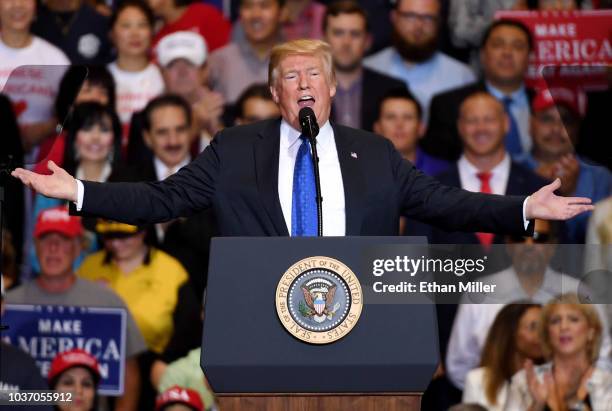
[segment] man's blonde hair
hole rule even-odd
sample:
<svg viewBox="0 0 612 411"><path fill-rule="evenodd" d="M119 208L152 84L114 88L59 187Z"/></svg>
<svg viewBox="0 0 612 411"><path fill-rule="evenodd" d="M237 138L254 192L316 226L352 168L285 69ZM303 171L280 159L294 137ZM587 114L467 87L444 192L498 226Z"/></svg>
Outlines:
<svg viewBox="0 0 612 411"><path fill-rule="evenodd" d="M330 46L325 42L320 40L306 39L299 39L279 44L274 46L271 52L268 70L268 82L270 86L274 86L279 73L278 72L279 67L282 60L289 56L301 55L306 56L315 56L320 58L323 63L324 70L330 85L336 85L336 80L333 65L331 50Z"/></svg>

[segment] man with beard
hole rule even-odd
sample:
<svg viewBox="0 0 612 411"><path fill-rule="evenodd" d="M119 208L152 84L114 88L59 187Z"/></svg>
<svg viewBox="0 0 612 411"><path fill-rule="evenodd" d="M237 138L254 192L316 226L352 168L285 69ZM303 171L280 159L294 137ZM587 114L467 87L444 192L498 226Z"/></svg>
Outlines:
<svg viewBox="0 0 612 411"><path fill-rule="evenodd" d="M394 46L386 48L365 60L365 66L380 72L403 80L420 102L424 113L428 114L430 101L435 94L470 83L475 81L475 77L468 66L452 58L438 50L438 39L441 22L440 11L441 6L439 0L398 0L390 15L393 28L393 40Z"/></svg>
<svg viewBox="0 0 612 411"><path fill-rule="evenodd" d="M371 45L371 38L367 16L365 10L356 2L349 0L342 0L329 4L323 23L324 39L330 44L332 53L337 82L337 92L332 104L332 120L343 125L371 131L377 116L377 102L390 90L406 89L404 82L363 67L363 58L365 53Z"/></svg>
<svg viewBox="0 0 612 411"><path fill-rule="evenodd" d="M536 220L533 238L511 236L506 238L506 247L513 265L499 272L479 279L485 284L496 285L495 293L485 297L477 304L473 304L469 296L465 296L455 319L446 357L446 374L455 387L463 390L466 374L478 365L482 348L490 327L497 314L505 304L520 301L529 301L544 304L561 293L578 293L579 282L574 278L556 271L549 265L555 253L558 241L559 223L543 220ZM604 332L599 358L608 358L610 350L610 335ZM602 307L597 305L601 320L607 330L607 320Z"/></svg>
<svg viewBox="0 0 612 411"><path fill-rule="evenodd" d="M533 92L526 88L524 80L528 69L529 54L532 49L532 38L529 29L521 23L513 20L499 20L492 23L484 33L480 51L480 59L483 70L483 78L476 82L434 96L431 102L429 122L426 135L423 141L423 148L433 155L449 160L456 160L461 153L462 148L457 127L457 122L459 107L465 98L476 91L487 91L502 102L510 120L511 127L506 135L505 144L510 154L514 156L531 148L532 143L529 132L530 102L533 98Z"/></svg>

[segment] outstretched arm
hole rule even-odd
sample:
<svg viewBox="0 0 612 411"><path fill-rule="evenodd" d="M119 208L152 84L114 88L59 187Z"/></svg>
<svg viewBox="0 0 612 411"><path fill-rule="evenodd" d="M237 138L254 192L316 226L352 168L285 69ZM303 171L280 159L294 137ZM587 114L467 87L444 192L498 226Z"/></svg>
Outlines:
<svg viewBox="0 0 612 411"><path fill-rule="evenodd" d="M69 174L63 169L55 164L53 161L48 161L48 167L52 174L50 175L43 175L21 168L17 168L12 172L12 176L21 180L25 185L42 194L48 197L75 202L77 199L77 180Z"/></svg>
<svg viewBox="0 0 612 411"><path fill-rule="evenodd" d="M132 224L141 224L162 222L181 216L187 216L209 207L214 193L219 167L215 143L188 165L172 176L163 181L155 182L121 183L97 183L83 181L84 189L81 212L85 215L97 216ZM41 175L21 168L13 171L12 175L38 192L50 197L76 202L78 197L77 180L53 162L49 162L48 166L52 175Z"/></svg>
<svg viewBox="0 0 612 411"><path fill-rule="evenodd" d="M527 201L525 213L528 220L534 219L557 220L568 220L582 213L594 210L591 199L583 197L564 197L555 195L554 192L561 187L561 182L558 178L550 184L543 187L535 193L530 196Z"/></svg>

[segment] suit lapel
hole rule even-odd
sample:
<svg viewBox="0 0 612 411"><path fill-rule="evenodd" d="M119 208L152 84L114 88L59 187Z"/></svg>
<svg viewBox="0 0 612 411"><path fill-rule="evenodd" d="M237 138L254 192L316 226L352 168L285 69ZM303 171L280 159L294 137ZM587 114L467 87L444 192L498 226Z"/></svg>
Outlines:
<svg viewBox="0 0 612 411"><path fill-rule="evenodd" d="M259 191L267 213L276 231L277 235L285 236L289 235L282 212L278 191L278 173L280 138L280 120L272 121L259 133L259 139L255 145L255 162L257 186Z"/></svg>
<svg viewBox="0 0 612 411"><path fill-rule="evenodd" d="M364 190L365 186L363 172L361 165L362 160L359 156L365 156L366 152L360 152L356 146L354 138L344 132L345 128L333 125L334 135L344 187L345 207L346 235L360 235L364 209Z"/></svg>

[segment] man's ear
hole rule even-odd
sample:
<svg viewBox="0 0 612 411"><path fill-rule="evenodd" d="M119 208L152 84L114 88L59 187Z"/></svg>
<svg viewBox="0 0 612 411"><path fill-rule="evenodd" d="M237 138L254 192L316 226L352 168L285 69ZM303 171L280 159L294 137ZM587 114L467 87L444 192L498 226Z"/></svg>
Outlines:
<svg viewBox="0 0 612 411"><path fill-rule="evenodd" d="M269 88L272 95L273 100L278 106L279 102L279 98L278 93L275 86L273 85L272 84Z"/></svg>
<svg viewBox="0 0 612 411"><path fill-rule="evenodd" d="M378 119L373 125L373 130L375 134L377 134L382 135L380 125Z"/></svg>
<svg viewBox="0 0 612 411"><path fill-rule="evenodd" d="M150 134L150 132L146 130L144 130L143 133L143 139L147 147L151 148L152 146L152 140Z"/></svg>
<svg viewBox="0 0 612 411"><path fill-rule="evenodd" d="M426 124L421 120L419 120L419 124L417 134L418 132L418 139L419 139L423 138L426 132Z"/></svg>

